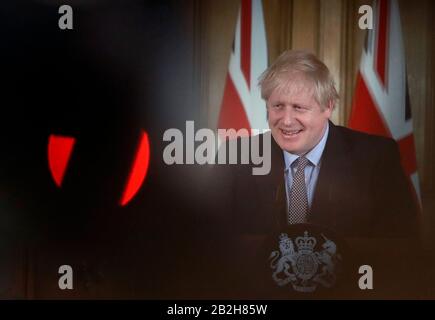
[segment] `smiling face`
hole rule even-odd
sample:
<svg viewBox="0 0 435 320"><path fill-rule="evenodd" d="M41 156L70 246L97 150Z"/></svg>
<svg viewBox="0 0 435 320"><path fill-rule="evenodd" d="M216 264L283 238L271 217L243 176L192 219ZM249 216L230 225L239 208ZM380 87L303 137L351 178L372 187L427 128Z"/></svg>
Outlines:
<svg viewBox="0 0 435 320"><path fill-rule="evenodd" d="M314 89L312 84L307 81L294 81L283 88L279 87L274 90L267 101L268 120L272 135L279 146L284 150L294 154L301 155L308 152L320 141L326 128L326 125L332 113L333 108L332 103L325 107L321 107L314 97Z"/></svg>

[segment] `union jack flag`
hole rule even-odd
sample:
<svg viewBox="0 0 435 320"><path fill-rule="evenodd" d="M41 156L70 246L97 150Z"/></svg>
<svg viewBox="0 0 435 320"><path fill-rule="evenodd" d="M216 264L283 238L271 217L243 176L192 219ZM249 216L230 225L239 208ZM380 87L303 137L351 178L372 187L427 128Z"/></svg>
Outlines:
<svg viewBox="0 0 435 320"><path fill-rule="evenodd" d="M218 128L223 129L268 129L265 104L261 97L261 92L257 85L258 78L267 67L267 49L262 4L261 0L242 0L237 22L234 40L229 65L221 108L218 123Z"/></svg>
<svg viewBox="0 0 435 320"><path fill-rule="evenodd" d="M356 89L354 97L352 111L349 122L349 127L360 131L393 138L398 142L401 158L402 166L409 179L415 195L421 205L420 192L415 149L411 111L407 82L405 61L399 8L396 0L381 0L374 2L372 7L374 12L373 29L368 31L363 51L356 83Z"/></svg>

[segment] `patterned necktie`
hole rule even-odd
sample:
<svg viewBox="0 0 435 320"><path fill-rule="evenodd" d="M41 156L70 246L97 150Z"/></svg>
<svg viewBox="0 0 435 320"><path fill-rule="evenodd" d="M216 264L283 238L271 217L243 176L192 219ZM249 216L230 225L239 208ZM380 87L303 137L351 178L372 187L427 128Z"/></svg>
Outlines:
<svg viewBox="0 0 435 320"><path fill-rule="evenodd" d="M297 169L295 175L294 173L293 182L290 191L290 199L288 217L288 223L291 224L303 223L306 222L307 215L308 211L308 200L306 187L305 180L305 168L308 163L308 159L302 156L296 160L297 164Z"/></svg>

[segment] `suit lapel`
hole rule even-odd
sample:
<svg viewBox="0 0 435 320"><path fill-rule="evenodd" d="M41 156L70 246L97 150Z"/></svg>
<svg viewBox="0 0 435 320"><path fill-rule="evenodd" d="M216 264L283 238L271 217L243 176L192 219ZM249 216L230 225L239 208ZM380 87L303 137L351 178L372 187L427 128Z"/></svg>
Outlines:
<svg viewBox="0 0 435 320"><path fill-rule="evenodd" d="M281 229L285 226L287 226L287 199L284 174L285 164L283 152L282 150L275 141L272 136L272 155L271 159L272 167L271 173L273 184L274 191L273 206L274 210L273 212L275 223L276 228Z"/></svg>
<svg viewBox="0 0 435 320"><path fill-rule="evenodd" d="M278 230L286 224L286 193L284 181L284 157L282 151L275 141L270 132L269 132L264 135L268 135L271 140L271 172L267 175L261 176L259 175L254 177L256 193L260 200L260 203L265 205L263 209L268 221L272 217L273 222L272 223L271 228Z"/></svg>
<svg viewBox="0 0 435 320"><path fill-rule="evenodd" d="M346 179L346 174L336 174L342 172L348 172L347 167L350 164L346 160L346 145L340 133L332 122L329 122L329 132L328 137L322 157L320 170L314 195L309 217L309 222L311 223L330 227L335 229L337 221L337 217L339 206L338 200L340 192L345 192L342 187L344 183L343 179Z"/></svg>

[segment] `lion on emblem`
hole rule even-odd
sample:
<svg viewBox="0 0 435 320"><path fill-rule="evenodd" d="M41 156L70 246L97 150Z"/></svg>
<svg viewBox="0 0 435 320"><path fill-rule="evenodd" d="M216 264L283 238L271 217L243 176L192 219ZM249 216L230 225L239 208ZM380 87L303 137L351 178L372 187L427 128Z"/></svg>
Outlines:
<svg viewBox="0 0 435 320"><path fill-rule="evenodd" d="M272 276L273 278L279 286L283 286L292 281L296 281L296 275L289 272L290 264L293 266L295 263L294 255L295 253L294 246L292 240L285 234L281 234L280 239L281 239L279 247L280 249L280 253L277 251L273 251L270 256L271 261L270 264L271 268L276 270L275 271ZM281 272L287 277L283 279L278 276ZM281 252L281 258L276 262L279 256Z"/></svg>

